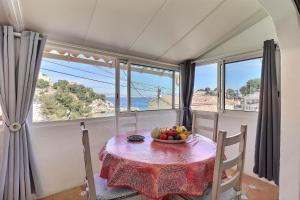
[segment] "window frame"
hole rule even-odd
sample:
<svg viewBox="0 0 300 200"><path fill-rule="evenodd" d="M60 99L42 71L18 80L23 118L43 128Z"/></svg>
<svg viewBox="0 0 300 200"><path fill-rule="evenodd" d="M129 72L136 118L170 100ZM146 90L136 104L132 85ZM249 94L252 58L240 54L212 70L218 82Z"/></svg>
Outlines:
<svg viewBox="0 0 300 200"><path fill-rule="evenodd" d="M226 64L228 64L240 62L252 60L261 58L262 60L262 55L254 55L250 57L245 57L237 59L234 59L227 61L224 60L222 68L223 73L222 76L222 88L223 88L221 104L222 104L222 111L225 112L237 112L254 113L258 113L258 111L250 111L242 110L226 109L226 107L225 100L226 100L225 96L226 92L225 90L226 86L225 82L226 76ZM261 80L261 77L260 78Z"/></svg>
<svg viewBox="0 0 300 200"><path fill-rule="evenodd" d="M139 65L148 67L161 69L168 70L172 71L172 107L169 109L148 110L138 111L135 112L146 112L157 111L164 110L162 111L173 110L178 110L178 108L175 108L175 86L175 73L180 71L180 66L176 67L164 67L159 65L159 63L157 64L153 63L153 65L146 62L139 62L135 60L127 59L121 59L117 57L110 57L114 60L113 65L115 69L115 115L113 116L98 117L94 117L74 119L68 120L69 119L42 121L33 121L33 107L32 105L28 116L28 123L31 124L39 126L43 126L43 124L57 124L55 123L65 124L83 120L87 120L91 121L98 120L109 120L114 118L121 112L120 109L120 64L123 63L127 64L128 69L127 78L127 108L126 112L131 110L130 109L131 99L131 95L128 98L128 94L131 94L130 89L131 73L131 64ZM43 55L43 58L50 58L47 56ZM55 58L56 56L54 55L54 59L58 59L59 61L59 58ZM181 94L180 91L180 85L179 88L179 95ZM179 110L180 108L180 102L179 103ZM65 50L68 51L67 47ZM88 51L84 53L89 53ZM179 79L180 77L180 73L179 74ZM180 101L180 97L179 96L179 101ZM129 75L129 80L128 78Z"/></svg>
<svg viewBox="0 0 300 200"><path fill-rule="evenodd" d="M175 87L175 80L176 72L179 72L179 81L181 77L180 74L180 68L174 69L167 69L162 67L156 66L151 66L151 65L138 62L136 62L129 60L119 60L115 63L117 63L116 79L116 84L118 84L116 94L118 100L116 101L121 101L120 100L120 75L121 71L120 68L121 63L126 64L127 66L127 110L123 111L124 112L144 112L151 111L170 110L175 110L180 109L180 97L181 93L180 91L181 87L179 85L179 108L175 108L175 97L176 99L175 92L176 88ZM168 70L172 73L172 103L171 108L163 109L150 110L134 111L131 110L132 101L131 100L132 96L131 95L131 80L132 74L131 76L132 69L132 65L142 66L146 67L159 69ZM118 107L118 112L123 112ZM120 103L118 102L118 104L120 107ZM117 102L116 103L117 106Z"/></svg>
<svg viewBox="0 0 300 200"><path fill-rule="evenodd" d="M213 64L217 64L217 111L215 112L219 112L221 109L220 102L221 90L222 92L221 87L220 81L221 73L221 64L222 64L220 60L218 59L219 60L214 60L202 62L195 63L195 68L200 67L204 67L202 66ZM202 110L198 110L196 111L200 111ZM208 112L210 111L205 111Z"/></svg>
<svg viewBox="0 0 300 200"><path fill-rule="evenodd" d="M257 113L259 112L255 111L233 110L225 109L225 65L229 63L239 62L258 58L262 58L263 54L263 50L260 50L256 51L233 55L232 56L222 57L217 58L208 60L200 60L195 62L197 68L197 65L200 66L217 63L218 64L217 77L218 100L217 101L217 112L224 113L228 113L232 112L237 113ZM278 68L280 69L279 65Z"/></svg>

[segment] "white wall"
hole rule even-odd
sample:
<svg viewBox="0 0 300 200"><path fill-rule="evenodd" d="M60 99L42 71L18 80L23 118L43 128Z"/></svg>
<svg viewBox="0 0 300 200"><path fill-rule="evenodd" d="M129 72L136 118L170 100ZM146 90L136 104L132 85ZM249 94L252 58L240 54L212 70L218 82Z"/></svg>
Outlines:
<svg viewBox="0 0 300 200"><path fill-rule="evenodd" d="M257 116L257 112L249 112L231 111L227 111L223 113L220 113L219 118L219 129L227 131L228 134L231 135L238 133L240 131L240 127L242 124L246 124L248 129L247 140L247 144L245 160L245 166L244 173L245 173L251 176L258 177L253 173L254 159L254 151L256 134ZM228 147L226 150L226 154L229 158L236 155L237 149L237 145L234 147Z"/></svg>
<svg viewBox="0 0 300 200"><path fill-rule="evenodd" d="M295 6L293 0L259 0L271 16L274 22L281 50L281 101L281 116L282 120L281 125L281 149L280 172L280 185L279 194L280 200L293 200L300 199L300 166L299 162L300 154L299 128L300 122L299 114L300 106L300 90L298 86L300 74L300 69L299 65L300 61L300 33L299 16Z"/></svg>
<svg viewBox="0 0 300 200"><path fill-rule="evenodd" d="M42 197L72 188L83 184L84 176L84 166L79 121L70 121L68 122L54 122L33 124L32 127L31 139L36 169L39 179L38 188L38 197ZM109 118L95 119L86 121L89 132L93 167L95 173L99 172L100 168L100 162L98 158L98 153L105 142L114 135L115 131L114 128L115 126L114 117ZM164 111L157 111L141 112L137 114L138 122L138 128L170 127L176 124L176 112L173 110L168 110Z"/></svg>

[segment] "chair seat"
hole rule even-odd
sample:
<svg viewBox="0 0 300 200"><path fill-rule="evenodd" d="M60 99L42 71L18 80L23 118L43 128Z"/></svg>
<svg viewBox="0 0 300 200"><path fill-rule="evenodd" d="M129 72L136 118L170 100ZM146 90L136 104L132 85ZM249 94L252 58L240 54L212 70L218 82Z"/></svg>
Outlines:
<svg viewBox="0 0 300 200"><path fill-rule="evenodd" d="M96 193L97 200L110 200L121 199L130 197L138 195L138 193L128 188L112 187L108 187L107 184L107 180L100 177L98 176L100 175L94 175L94 178Z"/></svg>
<svg viewBox="0 0 300 200"><path fill-rule="evenodd" d="M212 192L212 187L209 187L203 196L180 196L183 198L187 200L212 200L212 196L211 198ZM221 192L220 199L221 200L235 200L237 196L237 192L232 188L233 189L229 189L229 190L222 193Z"/></svg>

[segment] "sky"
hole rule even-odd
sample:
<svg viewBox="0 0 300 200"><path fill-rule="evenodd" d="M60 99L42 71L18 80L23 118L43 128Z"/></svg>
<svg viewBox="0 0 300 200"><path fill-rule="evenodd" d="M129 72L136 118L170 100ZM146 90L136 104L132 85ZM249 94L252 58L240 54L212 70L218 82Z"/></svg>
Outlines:
<svg viewBox="0 0 300 200"><path fill-rule="evenodd" d="M92 65L66 61L47 58L43 58L40 73L45 74L49 77L52 82L56 82L59 80L66 80L87 86L93 88L97 93L104 94L108 97L115 97L115 68L103 67L96 67ZM132 97L156 97L157 95L158 87L160 87L162 95L172 95L172 79L168 77L137 72L132 71L131 79L133 84L131 89ZM226 88L238 89L244 85L250 79L259 78L261 71L261 59L255 59L239 62L226 64L225 71L225 86ZM196 67L195 76L195 90L202 88L209 87L213 89L217 87L217 63ZM120 79L120 97L126 97L127 93L127 70L121 70ZM179 94L179 87L176 85L176 94ZM133 68L139 68L139 66L132 65Z"/></svg>
<svg viewBox="0 0 300 200"><path fill-rule="evenodd" d="M251 59L253 60L240 61L242 62L229 63L225 65L225 89L230 88L236 90L240 89L241 87L245 85L247 81L251 79L260 78L261 74L261 59ZM214 90L217 86L217 63L213 63L215 64L210 64L198 66L195 71L195 90L209 87Z"/></svg>
<svg viewBox="0 0 300 200"><path fill-rule="evenodd" d="M115 68L103 67L96 67L92 65L66 61L47 58L43 58L41 69L40 73L47 75L52 82L56 82L59 80L66 80L87 86L92 88L99 93L104 94L108 97L112 97L115 96ZM160 87L162 95L172 95L172 79L168 77L164 77L162 76L136 72L132 71L131 79L133 84L131 92L133 97L153 97L157 96L158 87ZM120 97L126 97L127 93L127 70L121 70L120 79ZM131 67L139 67L134 65ZM177 88L177 94L178 92L178 86Z"/></svg>

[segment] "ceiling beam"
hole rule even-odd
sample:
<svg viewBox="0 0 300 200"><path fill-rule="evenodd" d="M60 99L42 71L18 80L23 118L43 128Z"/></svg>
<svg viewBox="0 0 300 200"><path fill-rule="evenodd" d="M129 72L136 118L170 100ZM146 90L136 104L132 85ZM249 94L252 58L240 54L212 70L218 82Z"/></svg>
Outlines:
<svg viewBox="0 0 300 200"><path fill-rule="evenodd" d="M212 51L229 40L233 38L246 30L252 26L256 24L268 16L268 15L264 9L260 9L248 18L247 19L243 21L233 29L230 31L226 33L221 37L206 48L199 53L198 55L199 55L194 61L200 60L204 55Z"/></svg>
<svg viewBox="0 0 300 200"><path fill-rule="evenodd" d="M19 32L23 30L24 30L24 22L23 18L22 9L21 0L3 0L3 5L9 24L13 26L15 30L15 31Z"/></svg>

